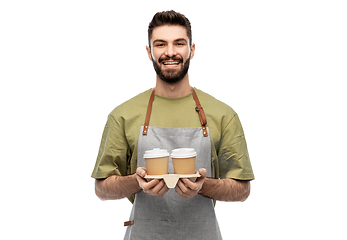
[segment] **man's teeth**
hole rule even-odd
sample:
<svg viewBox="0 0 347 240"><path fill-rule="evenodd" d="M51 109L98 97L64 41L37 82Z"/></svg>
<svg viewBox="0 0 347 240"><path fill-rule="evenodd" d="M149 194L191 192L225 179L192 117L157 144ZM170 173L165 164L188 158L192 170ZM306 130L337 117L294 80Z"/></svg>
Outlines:
<svg viewBox="0 0 347 240"><path fill-rule="evenodd" d="M178 62L165 62L162 64L167 65L177 65L180 63Z"/></svg>

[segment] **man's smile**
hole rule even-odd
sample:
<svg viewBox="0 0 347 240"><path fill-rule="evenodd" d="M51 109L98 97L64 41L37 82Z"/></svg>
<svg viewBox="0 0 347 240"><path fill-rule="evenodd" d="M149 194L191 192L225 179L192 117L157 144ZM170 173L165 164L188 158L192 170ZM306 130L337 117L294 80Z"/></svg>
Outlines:
<svg viewBox="0 0 347 240"><path fill-rule="evenodd" d="M162 64L167 68L175 68L181 63L178 61L162 61Z"/></svg>

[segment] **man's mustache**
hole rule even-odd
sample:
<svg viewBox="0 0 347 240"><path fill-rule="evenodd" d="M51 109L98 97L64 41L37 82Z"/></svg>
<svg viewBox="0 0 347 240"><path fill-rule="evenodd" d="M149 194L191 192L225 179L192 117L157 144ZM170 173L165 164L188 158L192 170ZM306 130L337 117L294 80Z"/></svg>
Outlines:
<svg viewBox="0 0 347 240"><path fill-rule="evenodd" d="M171 57L163 57L159 58L158 62L161 63L162 61L166 61L170 60L175 61L183 62L183 59L181 57L177 56L173 57L169 58Z"/></svg>

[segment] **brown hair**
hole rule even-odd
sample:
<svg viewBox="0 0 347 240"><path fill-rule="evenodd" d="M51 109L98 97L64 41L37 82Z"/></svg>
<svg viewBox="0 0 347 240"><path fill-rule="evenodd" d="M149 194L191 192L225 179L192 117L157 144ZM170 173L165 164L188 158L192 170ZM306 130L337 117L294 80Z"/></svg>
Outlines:
<svg viewBox="0 0 347 240"><path fill-rule="evenodd" d="M157 12L154 16L148 27L148 37L149 45L150 47L150 42L153 30L156 27L167 25L176 25L185 27L190 44L192 44L192 40L191 25L189 20L183 15L172 10L170 11Z"/></svg>

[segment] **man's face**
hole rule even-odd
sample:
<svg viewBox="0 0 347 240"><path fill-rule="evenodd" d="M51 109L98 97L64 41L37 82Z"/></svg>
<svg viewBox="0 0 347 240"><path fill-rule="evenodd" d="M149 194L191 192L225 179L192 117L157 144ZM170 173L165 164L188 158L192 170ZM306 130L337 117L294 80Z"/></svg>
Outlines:
<svg viewBox="0 0 347 240"><path fill-rule="evenodd" d="M179 81L183 79L186 75L188 71L190 61L193 57L195 49L195 45L190 45L189 39L185 28L181 26L172 26L164 25L166 26L157 27L153 30L152 35L150 42L150 48L147 46L148 57L149 56L153 63L154 68L159 78L166 82L170 83L174 83Z"/></svg>

